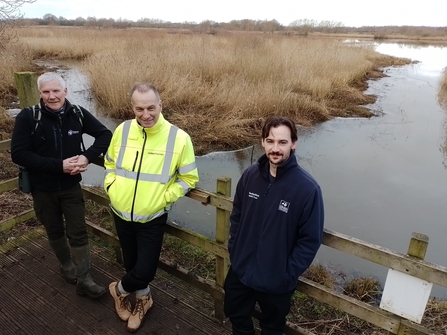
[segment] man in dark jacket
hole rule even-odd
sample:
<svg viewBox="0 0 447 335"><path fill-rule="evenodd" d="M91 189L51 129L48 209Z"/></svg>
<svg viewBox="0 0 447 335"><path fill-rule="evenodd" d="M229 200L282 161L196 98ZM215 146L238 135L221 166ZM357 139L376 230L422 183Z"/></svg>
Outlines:
<svg viewBox="0 0 447 335"><path fill-rule="evenodd" d="M228 247L231 265L224 284L225 293L224 312L232 323L234 335L255 334L251 316L257 301L261 310L259 323L263 335L277 335L282 334L290 308L291 299L296 287L299 276L310 266L321 244L323 232L324 214L322 195L319 185L309 174L298 165L294 151L297 144L297 130L293 121L284 117L272 117L267 120L262 129L262 145L266 152L256 163L245 170L238 183L234 198Z"/></svg>
<svg viewBox="0 0 447 335"><path fill-rule="evenodd" d="M36 80L41 99L38 105L23 109L17 116L11 142L11 155L13 162L25 169L29 175L34 208L37 217L44 226L48 237L49 243L60 263L60 270L65 280L70 283L76 283L76 290L78 294L96 298L107 292L104 287L94 282L90 274L91 260L85 218L85 209L83 195L80 185L81 173L87 170L87 166L92 160L105 152L110 142L112 133L87 110L78 106L74 106L66 99L67 91L65 82L61 76L55 73L45 73ZM95 138L94 144L82 152L81 146L83 132Z"/></svg>

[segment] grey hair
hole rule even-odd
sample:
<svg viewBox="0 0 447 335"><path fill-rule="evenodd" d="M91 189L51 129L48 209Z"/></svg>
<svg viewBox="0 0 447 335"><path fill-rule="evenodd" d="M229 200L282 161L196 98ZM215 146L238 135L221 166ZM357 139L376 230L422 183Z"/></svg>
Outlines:
<svg viewBox="0 0 447 335"><path fill-rule="evenodd" d="M159 103L160 99L161 101L160 95L158 91L154 85L150 83L144 82L139 82L141 83L136 83L131 89L129 93L131 97L135 91L137 91L141 93L145 93L151 91L153 91Z"/></svg>
<svg viewBox="0 0 447 335"><path fill-rule="evenodd" d="M66 83L64 79L58 74L54 72L46 72L39 76L37 80L37 86L39 91L40 91L42 83L46 83L53 80L57 80L62 87L62 89L65 89L66 87Z"/></svg>

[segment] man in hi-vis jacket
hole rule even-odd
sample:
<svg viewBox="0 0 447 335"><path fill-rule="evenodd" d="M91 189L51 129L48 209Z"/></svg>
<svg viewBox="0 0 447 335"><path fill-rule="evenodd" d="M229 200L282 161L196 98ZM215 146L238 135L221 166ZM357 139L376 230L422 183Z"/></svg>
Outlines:
<svg viewBox="0 0 447 335"><path fill-rule="evenodd" d="M105 174L104 187L110 199L116 229L121 245L126 273L119 281L113 282L109 285L109 291L115 302L115 308L120 319L127 322L127 331L134 332L139 329L146 314L153 304L149 284L155 276L162 245L163 236L169 210L172 204L194 187L198 181L198 175L193 147L190 136L182 130L165 120L162 114L162 102L156 88L151 83L138 83L130 90L131 101L135 119L126 121L119 125L115 131L105 158ZM129 293L135 293L135 307L130 306Z"/></svg>

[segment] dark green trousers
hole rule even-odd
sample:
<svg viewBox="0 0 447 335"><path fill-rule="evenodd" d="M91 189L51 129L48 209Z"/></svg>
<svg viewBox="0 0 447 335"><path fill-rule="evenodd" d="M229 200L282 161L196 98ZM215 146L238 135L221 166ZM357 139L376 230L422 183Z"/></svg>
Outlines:
<svg viewBox="0 0 447 335"><path fill-rule="evenodd" d="M58 240L64 236L68 237L69 243L73 247L80 247L88 244L88 237L85 220L85 204L82 189L78 183L74 186L65 190L53 192L44 192L34 189L32 193L34 208L37 217L44 227L50 241Z"/></svg>

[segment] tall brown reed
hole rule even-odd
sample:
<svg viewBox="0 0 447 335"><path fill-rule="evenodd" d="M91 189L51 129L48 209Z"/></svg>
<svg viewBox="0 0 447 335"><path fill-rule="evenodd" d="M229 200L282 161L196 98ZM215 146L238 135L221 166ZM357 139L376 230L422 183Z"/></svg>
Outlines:
<svg viewBox="0 0 447 335"><path fill-rule="evenodd" d="M128 90L136 81L148 81L154 83L160 90L163 99L164 113L169 120L189 132L192 136L198 153L214 150L234 149L252 143L259 135L259 128L264 118L273 114L290 115L298 124L307 125L326 120L334 116L358 114L360 110L357 105L368 102L355 88L374 68L374 58L378 57L372 49L349 46L334 40L324 39L308 39L300 37L269 34L229 33L215 35L195 34L171 34L167 31L142 29L116 30L104 30L52 27L54 28L22 29L19 33L22 42L29 46L35 57L49 57L85 59L84 68L90 77L91 89L98 100L112 116L124 119L133 117L129 104Z"/></svg>
<svg viewBox="0 0 447 335"><path fill-rule="evenodd" d="M15 93L14 77L14 73L19 71L23 71L30 68L32 59L31 58L31 54L20 44L11 44L13 45L8 45L3 48L0 48L0 100L3 104L11 99L11 93Z"/></svg>

